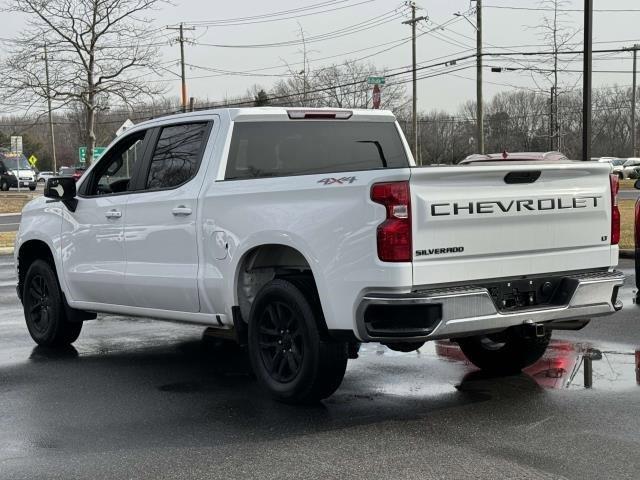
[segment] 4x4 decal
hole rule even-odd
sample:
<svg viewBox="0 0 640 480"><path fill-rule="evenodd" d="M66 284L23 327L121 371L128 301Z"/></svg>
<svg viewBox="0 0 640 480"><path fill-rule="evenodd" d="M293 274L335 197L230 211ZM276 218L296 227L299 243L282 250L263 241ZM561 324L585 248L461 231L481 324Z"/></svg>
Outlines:
<svg viewBox="0 0 640 480"><path fill-rule="evenodd" d="M325 178L318 181L317 183L323 183L324 185L341 184L350 184L356 181L358 179L354 176L350 177L334 178Z"/></svg>

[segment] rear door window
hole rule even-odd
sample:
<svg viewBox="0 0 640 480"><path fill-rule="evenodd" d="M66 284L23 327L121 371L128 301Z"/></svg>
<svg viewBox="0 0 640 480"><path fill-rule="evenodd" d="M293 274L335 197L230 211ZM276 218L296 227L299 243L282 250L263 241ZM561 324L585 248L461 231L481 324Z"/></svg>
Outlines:
<svg viewBox="0 0 640 480"><path fill-rule="evenodd" d="M389 168L402 168L410 166L399 134L394 123L331 121L279 121L277 122L237 122L234 127L225 177L228 180L370 170Z"/></svg>
<svg viewBox="0 0 640 480"><path fill-rule="evenodd" d="M146 185L146 190L151 190L173 188L185 183L196 175L206 142L208 129L208 122L166 126L162 128L151 159Z"/></svg>

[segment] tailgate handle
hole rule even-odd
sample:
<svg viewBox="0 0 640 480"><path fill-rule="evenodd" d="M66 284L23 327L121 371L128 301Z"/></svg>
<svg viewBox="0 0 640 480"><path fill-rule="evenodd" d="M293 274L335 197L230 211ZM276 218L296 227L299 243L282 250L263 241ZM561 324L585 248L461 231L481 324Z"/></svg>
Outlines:
<svg viewBox="0 0 640 480"><path fill-rule="evenodd" d="M526 184L533 183L538 180L541 175L541 171L516 171L512 172L509 172L504 178L505 183L510 184Z"/></svg>

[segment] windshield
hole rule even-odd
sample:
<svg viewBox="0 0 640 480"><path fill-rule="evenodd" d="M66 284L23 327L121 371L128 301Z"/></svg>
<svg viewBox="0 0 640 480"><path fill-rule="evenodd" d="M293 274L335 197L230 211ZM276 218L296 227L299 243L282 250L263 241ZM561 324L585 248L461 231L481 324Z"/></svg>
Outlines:
<svg viewBox="0 0 640 480"><path fill-rule="evenodd" d="M624 164L625 162L625 160L619 159L615 159L611 161L611 164L614 166L619 166Z"/></svg>
<svg viewBox="0 0 640 480"><path fill-rule="evenodd" d="M640 160L636 159L629 159L625 161L624 166L634 166L640 164Z"/></svg>
<svg viewBox="0 0 640 480"><path fill-rule="evenodd" d="M4 162L8 169L12 170L16 170L19 168L25 170L31 170L31 167L27 160L25 156L21 154L19 155L8 153L0 153L0 157Z"/></svg>

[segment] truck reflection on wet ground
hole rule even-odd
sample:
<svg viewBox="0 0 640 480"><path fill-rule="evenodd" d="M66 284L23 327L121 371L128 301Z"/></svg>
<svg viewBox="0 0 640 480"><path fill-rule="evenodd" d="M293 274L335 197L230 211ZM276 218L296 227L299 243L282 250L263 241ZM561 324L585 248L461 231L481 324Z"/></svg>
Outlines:
<svg viewBox="0 0 640 480"><path fill-rule="evenodd" d="M543 358L522 372L534 379L540 386L551 389L576 388L582 388L589 386L589 379L593 387L605 390L627 388L632 388L640 385L640 349L632 350L625 346L607 345L596 347L589 343L579 343L562 340L553 340ZM466 359L463 354L455 343L443 341L434 344L437 356L465 364L472 373L476 369ZM592 374L589 376L589 364L592 364Z"/></svg>

